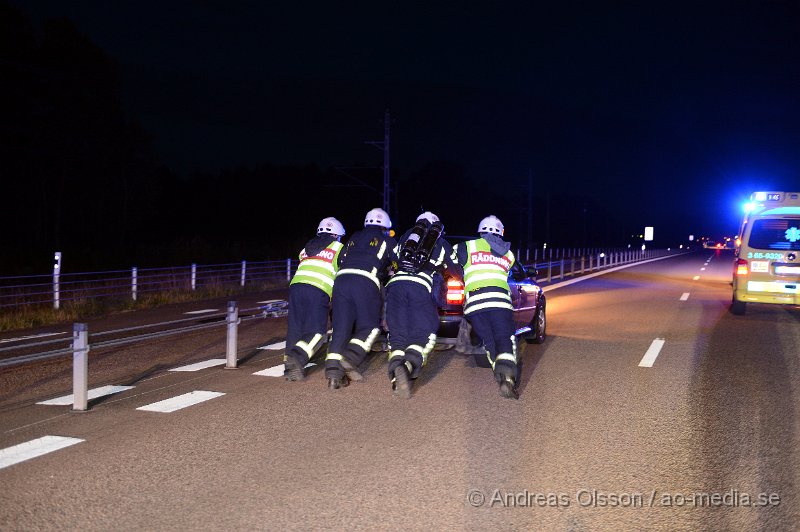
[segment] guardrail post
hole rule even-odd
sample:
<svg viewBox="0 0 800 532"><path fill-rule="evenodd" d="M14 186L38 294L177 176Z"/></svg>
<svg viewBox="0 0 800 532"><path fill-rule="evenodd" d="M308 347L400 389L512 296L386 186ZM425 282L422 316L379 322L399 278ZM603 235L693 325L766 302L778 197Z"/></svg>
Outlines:
<svg viewBox="0 0 800 532"><path fill-rule="evenodd" d="M246 266L246 262L247 261L243 260L241 266L241 281L240 283L243 288L245 286Z"/></svg>
<svg viewBox="0 0 800 532"><path fill-rule="evenodd" d="M593 271L593 254L590 254L589 257L589 270L590 272Z"/></svg>
<svg viewBox="0 0 800 532"><path fill-rule="evenodd" d="M571 257L571 261L570 274L573 278L575 275L575 256L573 255Z"/></svg>
<svg viewBox="0 0 800 532"><path fill-rule="evenodd" d="M581 274L584 274L585 272L585 258L582 254L581 259Z"/></svg>
<svg viewBox="0 0 800 532"><path fill-rule="evenodd" d="M191 266L191 290L194 291L196 290L196 285L197 267L196 263L192 263Z"/></svg>
<svg viewBox="0 0 800 532"><path fill-rule="evenodd" d="M286 265L287 263L286 270L286 274L287 282L291 282L291 258L287 258Z"/></svg>
<svg viewBox="0 0 800 532"><path fill-rule="evenodd" d="M226 318L227 328L226 369L237 369L237 353L238 325L239 321L238 312L238 305L236 301L229 301L227 307L227 320Z"/></svg>
<svg viewBox="0 0 800 532"><path fill-rule="evenodd" d="M551 282L552 278L552 260L548 260L548 272L547 281L550 282Z"/></svg>
<svg viewBox="0 0 800 532"><path fill-rule="evenodd" d="M564 266L565 268L565 261L563 257L563 252L562 255L560 262L560 274L559 278L561 279L565 279Z"/></svg>
<svg viewBox="0 0 800 532"><path fill-rule="evenodd" d="M137 267L132 267L132 300L135 301L137 300L138 278L138 271Z"/></svg>
<svg viewBox="0 0 800 532"><path fill-rule="evenodd" d="M60 308L60 278L61 260L62 252L55 252L54 260L55 260L53 268L53 308L57 310Z"/></svg>
<svg viewBox="0 0 800 532"><path fill-rule="evenodd" d="M88 341L88 326L84 323L75 323L73 326L73 411L86 411L88 407L88 354L89 350Z"/></svg>

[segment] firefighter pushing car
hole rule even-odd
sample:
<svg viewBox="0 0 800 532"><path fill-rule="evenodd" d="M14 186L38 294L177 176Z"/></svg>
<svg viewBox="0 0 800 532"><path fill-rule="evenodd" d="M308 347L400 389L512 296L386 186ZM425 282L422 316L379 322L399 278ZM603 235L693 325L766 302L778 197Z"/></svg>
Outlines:
<svg viewBox="0 0 800 532"><path fill-rule="evenodd" d="M504 226L497 217L490 215L482 220L477 227L480 238L461 243L453 248L452 257L453 261L464 267L464 286L465 298L464 315L485 345L487 356L484 360L476 356L476 361L481 365L492 368L502 396L506 398L518 399L517 385L519 381L512 303L508 281L508 275L515 261L514 255L510 250L510 243L503 241Z"/></svg>
<svg viewBox="0 0 800 532"><path fill-rule="evenodd" d="M384 210L377 208L369 211L365 218L364 229L353 234L342 251L339 260L340 269L337 273L332 295L332 335L325 363L325 372L329 388L337 389L348 385L351 380L358 381L363 379L358 367L364 360L379 332L382 301L381 291L394 257L395 239L390 236L391 220Z"/></svg>
<svg viewBox="0 0 800 532"><path fill-rule="evenodd" d="M436 342L436 334L439 324L437 305L433 295L434 277L440 274L445 266L454 271L460 270L450 257L453 248L442 238L444 227L436 214L425 212L418 216L414 227L402 235L395 250L397 257L396 272L386 286L386 318L389 331L389 357L388 372L394 395L410 399L413 380L417 378Z"/></svg>

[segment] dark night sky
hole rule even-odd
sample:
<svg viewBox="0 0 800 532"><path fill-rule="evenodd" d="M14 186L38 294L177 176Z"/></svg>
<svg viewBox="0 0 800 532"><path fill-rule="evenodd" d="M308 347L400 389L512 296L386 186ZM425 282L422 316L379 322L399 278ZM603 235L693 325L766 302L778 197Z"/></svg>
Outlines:
<svg viewBox="0 0 800 532"><path fill-rule="evenodd" d="M380 164L380 153L363 141L382 140L384 108L392 111L392 172L401 179L431 161L454 161L464 166L470 178L524 192L529 169L533 172L538 197L570 193L593 197L635 225L656 225L656 235L731 234L737 229L740 202L756 189L800 189L800 11L794 2L541 2L476 3L470 9L457 2L417 3L386 1L359 3L324 2L10 1L38 23L45 17L66 16L121 66L125 107L153 136L158 155L178 173L260 163L340 165Z"/></svg>

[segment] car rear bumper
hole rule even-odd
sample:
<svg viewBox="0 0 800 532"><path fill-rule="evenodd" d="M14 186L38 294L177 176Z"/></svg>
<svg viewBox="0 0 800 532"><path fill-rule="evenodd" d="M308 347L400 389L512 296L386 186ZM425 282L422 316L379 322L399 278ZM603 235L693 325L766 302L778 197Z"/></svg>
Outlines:
<svg viewBox="0 0 800 532"><path fill-rule="evenodd" d="M439 328L437 332L437 337L436 342L441 344L456 345L458 338L459 330L463 317L459 315L439 315Z"/></svg>
<svg viewBox="0 0 800 532"><path fill-rule="evenodd" d="M800 282L788 281L767 281L763 282L755 281L748 281L744 287L740 286L745 283L738 283L734 292L734 299L744 302L791 305L800 305Z"/></svg>

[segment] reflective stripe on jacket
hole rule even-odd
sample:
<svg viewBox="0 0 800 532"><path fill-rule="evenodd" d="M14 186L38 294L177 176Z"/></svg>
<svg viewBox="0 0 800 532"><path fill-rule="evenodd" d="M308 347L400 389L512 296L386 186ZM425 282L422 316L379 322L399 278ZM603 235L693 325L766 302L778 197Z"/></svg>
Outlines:
<svg viewBox="0 0 800 532"><path fill-rule="evenodd" d="M301 262L290 284L301 283L309 284L319 288L331 296L335 277L338 270L338 257L343 247L342 243L335 240L324 249L315 255L311 256L306 256L305 249L300 253Z"/></svg>
<svg viewBox="0 0 800 532"><path fill-rule="evenodd" d="M501 308L513 310L508 281L508 274L515 261L515 257L510 250L503 256L493 255L489 244L485 239L481 238L466 242L467 257L464 270L465 314L489 308Z"/></svg>

